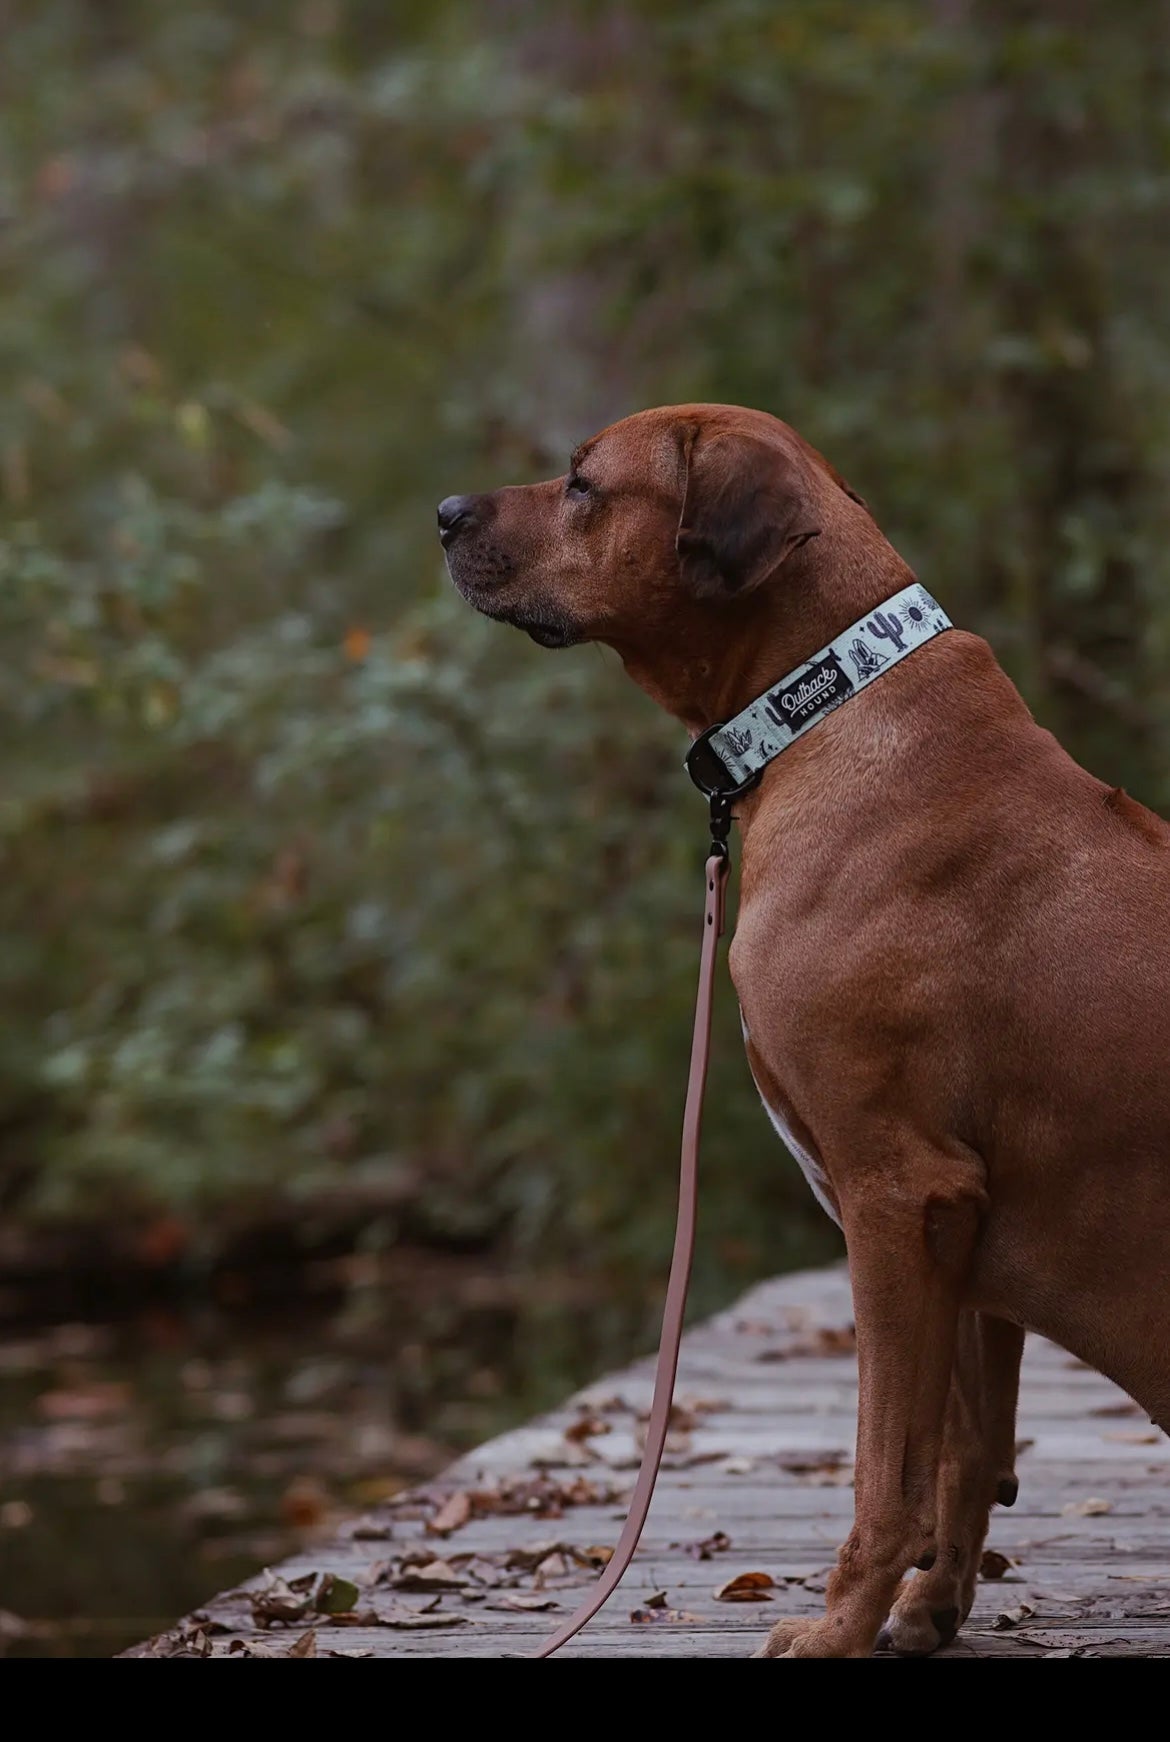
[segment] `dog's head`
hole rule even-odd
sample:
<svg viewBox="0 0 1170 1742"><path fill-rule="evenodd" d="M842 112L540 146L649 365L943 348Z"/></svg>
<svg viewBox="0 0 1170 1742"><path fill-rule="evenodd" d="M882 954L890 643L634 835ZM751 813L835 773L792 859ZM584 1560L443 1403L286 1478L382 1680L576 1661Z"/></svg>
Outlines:
<svg viewBox="0 0 1170 1742"><path fill-rule="evenodd" d="M852 516L865 516L864 505L826 461L787 425L763 413L720 405L690 405L645 411L610 426L575 450L566 474L546 482L445 499L438 509L439 531L452 580L470 603L487 615L522 629L545 648L599 639L623 650L669 632L670 625L778 583L790 558Z"/></svg>

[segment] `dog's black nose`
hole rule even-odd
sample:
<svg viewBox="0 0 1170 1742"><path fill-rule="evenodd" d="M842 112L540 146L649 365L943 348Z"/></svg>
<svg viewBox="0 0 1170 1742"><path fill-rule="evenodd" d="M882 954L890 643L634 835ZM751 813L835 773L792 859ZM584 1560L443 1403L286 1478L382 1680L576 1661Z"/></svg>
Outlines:
<svg viewBox="0 0 1170 1742"><path fill-rule="evenodd" d="M440 541L445 548L450 545L459 534L474 523L477 498L464 495L452 495L444 499L438 506L437 515Z"/></svg>

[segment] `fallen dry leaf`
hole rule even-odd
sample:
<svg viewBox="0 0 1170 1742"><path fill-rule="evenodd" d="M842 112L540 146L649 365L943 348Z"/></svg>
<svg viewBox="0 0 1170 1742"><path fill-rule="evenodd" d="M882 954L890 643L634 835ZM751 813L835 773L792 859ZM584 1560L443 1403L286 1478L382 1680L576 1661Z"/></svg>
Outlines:
<svg viewBox="0 0 1170 1742"><path fill-rule="evenodd" d="M1041 1655L1069 1655L1094 1657L1099 1654L1084 1643L1083 1635L1060 1628L1030 1627L1017 1633L1017 1641L1048 1648Z"/></svg>
<svg viewBox="0 0 1170 1742"><path fill-rule="evenodd" d="M771 1600L771 1592L775 1587L775 1582L771 1575L761 1571L749 1571L741 1573L726 1581L714 1590L714 1597L721 1601L744 1602L766 1601Z"/></svg>
<svg viewBox="0 0 1170 1742"><path fill-rule="evenodd" d="M776 1459L780 1469L786 1473L796 1475L813 1486L850 1486L854 1479L853 1460L851 1454L842 1449L835 1448L819 1452L782 1454Z"/></svg>
<svg viewBox="0 0 1170 1742"><path fill-rule="evenodd" d="M558 1554L574 1556L577 1552L572 1546L557 1539L550 1539L527 1547L517 1547L506 1552L504 1563L505 1569L510 1571L533 1572L547 1559Z"/></svg>
<svg viewBox="0 0 1170 1742"><path fill-rule="evenodd" d="M1127 1399L1123 1401L1100 1406L1092 1409L1088 1412L1090 1416L1101 1418L1119 1418L1140 1415L1144 1413L1136 1402Z"/></svg>
<svg viewBox="0 0 1170 1742"><path fill-rule="evenodd" d="M260 1641L248 1641L238 1638L232 1640L228 1648L228 1655L252 1658L275 1658L287 1655Z"/></svg>
<svg viewBox="0 0 1170 1742"><path fill-rule="evenodd" d="M821 1594L826 1591L828 1580L834 1569L832 1565L813 1572L793 1581L798 1582L803 1586L804 1590L812 1594Z"/></svg>
<svg viewBox="0 0 1170 1742"><path fill-rule="evenodd" d="M667 1426L669 1435L675 1433L687 1435L698 1425L697 1418L700 1413L709 1413L726 1406L702 1399L678 1398L671 1403ZM636 1411L637 1419L643 1433L650 1420L650 1407Z"/></svg>
<svg viewBox="0 0 1170 1742"><path fill-rule="evenodd" d="M288 1582L266 1568L267 1583L260 1589L249 1594L254 1625L266 1627L275 1622L287 1624L305 1619L311 1611L337 1617L352 1611L359 1594L358 1586L329 1572L306 1574Z"/></svg>
<svg viewBox="0 0 1170 1742"><path fill-rule="evenodd" d="M213 1649L209 1635L212 1629L199 1626L189 1630L184 1630L175 1635L163 1637L152 1650L152 1655L178 1658L182 1657L205 1658L212 1656ZM18 1637L3 1625L6 1612L0 1610L0 1637ZM225 1631L221 1627L214 1631Z"/></svg>
<svg viewBox="0 0 1170 1742"><path fill-rule="evenodd" d="M541 1560L536 1567L534 1576L537 1588L542 1588L547 1580L566 1576L569 1571L569 1565L564 1555L558 1551L554 1551Z"/></svg>
<svg viewBox="0 0 1170 1742"><path fill-rule="evenodd" d="M413 1629L446 1628L465 1624L469 1617L453 1612L441 1613L412 1609L404 1605L396 1605L389 1609L378 1611L371 1619L378 1625L405 1630Z"/></svg>
<svg viewBox="0 0 1170 1742"><path fill-rule="evenodd" d="M324 1654L330 1658L341 1658L362 1659L371 1658L375 1655L371 1648L350 1648L348 1649L330 1649Z"/></svg>
<svg viewBox="0 0 1170 1742"><path fill-rule="evenodd" d="M429 1544L413 1544L405 1549L400 1556L400 1569L405 1569L409 1567L420 1567L428 1565L436 1559L436 1552L433 1546ZM452 1565L456 1559L462 1558L454 1552L450 1557Z"/></svg>
<svg viewBox="0 0 1170 1742"><path fill-rule="evenodd" d="M979 1572L980 1578L988 1581L1002 1580L1015 1564L1009 1557L994 1549L984 1549L981 1558Z"/></svg>
<svg viewBox="0 0 1170 1742"><path fill-rule="evenodd" d="M631 1413L631 1406L621 1394L605 1394L601 1395L587 1394L576 1399L576 1407L582 1410L610 1414Z"/></svg>
<svg viewBox="0 0 1170 1742"><path fill-rule="evenodd" d="M1111 1513L1114 1504L1106 1498L1090 1496L1078 1501L1068 1503L1062 1507L1062 1515L1084 1517L1104 1515Z"/></svg>
<svg viewBox="0 0 1170 1742"><path fill-rule="evenodd" d="M1124 1432L1105 1432L1101 1437L1107 1441L1117 1443L1141 1445L1158 1443L1162 1436L1159 1431L1136 1431Z"/></svg>
<svg viewBox="0 0 1170 1742"><path fill-rule="evenodd" d="M472 1515L472 1503L470 1495L463 1491L455 1491L440 1507L434 1516L426 1525L427 1532L434 1535L445 1536L459 1529L468 1522Z"/></svg>
<svg viewBox="0 0 1170 1742"><path fill-rule="evenodd" d="M622 1499L623 1491L611 1482L581 1475L568 1478L560 1478L544 1473L531 1477L503 1479L496 1487L472 1490L471 1498L474 1516L527 1515L545 1519L559 1518L565 1509L573 1506L611 1504Z"/></svg>
<svg viewBox="0 0 1170 1742"><path fill-rule="evenodd" d="M490 1559L480 1555L453 1556L451 1564L468 1580L485 1587L492 1587L508 1582L504 1571ZM464 1596L472 1595L465 1589Z"/></svg>
<svg viewBox="0 0 1170 1742"><path fill-rule="evenodd" d="M254 1625L265 1627L274 1622L288 1623L301 1620L306 1616L310 1608L311 1588L304 1588L304 1580L297 1581L297 1588L266 1569L267 1583L259 1590L249 1594Z"/></svg>
<svg viewBox="0 0 1170 1742"><path fill-rule="evenodd" d="M991 1621L991 1629L999 1631L1011 1630L1019 1626L1031 1618L1035 1612L1033 1608L1026 1604L1021 1604L1013 1609L1002 1611Z"/></svg>
<svg viewBox="0 0 1170 1742"><path fill-rule="evenodd" d="M724 1396L707 1396L688 1394L679 1400L681 1405L696 1415L716 1414L731 1408L730 1399Z"/></svg>
<svg viewBox="0 0 1170 1742"><path fill-rule="evenodd" d="M351 1540L358 1541L382 1541L390 1539L392 1535L392 1528L387 1524L382 1524L372 1521L365 1521L357 1525L351 1532Z"/></svg>
<svg viewBox="0 0 1170 1742"><path fill-rule="evenodd" d="M777 1455L776 1461L780 1469L787 1473L802 1474L828 1467L835 1467L853 1462L851 1454L844 1449L834 1448L822 1451L781 1453Z"/></svg>
<svg viewBox="0 0 1170 1742"><path fill-rule="evenodd" d="M569 1552L574 1560L595 1570L600 1570L605 1567L613 1556L614 1550L612 1546L602 1545L592 1545L584 1548L571 1548Z"/></svg>
<svg viewBox="0 0 1170 1742"><path fill-rule="evenodd" d="M667 1460L664 1467L674 1469L692 1469L703 1465L717 1463L726 1457L722 1450L714 1450L694 1452L682 1446L673 1450L668 1443L665 1456Z"/></svg>
<svg viewBox="0 0 1170 1742"><path fill-rule="evenodd" d="M754 1459L742 1456L732 1456L726 1458L718 1467L720 1472L727 1475L745 1475L751 1473L755 1467Z"/></svg>
<svg viewBox="0 0 1170 1742"><path fill-rule="evenodd" d="M287 1652L287 1657L301 1659L318 1657L316 1628L310 1628L296 1640Z"/></svg>
<svg viewBox="0 0 1170 1742"><path fill-rule="evenodd" d="M512 1610L525 1612L554 1610L559 1607L558 1601L550 1595L515 1593L506 1593L487 1607L497 1610Z"/></svg>
<svg viewBox="0 0 1170 1742"><path fill-rule="evenodd" d="M564 1437L571 1442L580 1442L592 1437L608 1434L612 1431L612 1424L603 1417L586 1408L581 1410L578 1416L564 1431Z"/></svg>
<svg viewBox="0 0 1170 1742"><path fill-rule="evenodd" d="M700 1617L691 1613L663 1607L641 1607L630 1612L630 1623L638 1625L700 1624Z"/></svg>
<svg viewBox="0 0 1170 1742"><path fill-rule="evenodd" d="M198 1610L193 1612L190 1618L191 1622L209 1635L220 1635L229 1633L234 1630L225 1622L211 1616L208 1612Z"/></svg>
<svg viewBox="0 0 1170 1742"><path fill-rule="evenodd" d="M843 1326L826 1326L793 1338L783 1345L762 1351L754 1358L761 1362L774 1362L803 1357L839 1357L852 1356L856 1350L856 1332L854 1324Z"/></svg>
<svg viewBox="0 0 1170 1742"><path fill-rule="evenodd" d="M721 1530L716 1530L713 1534L701 1540L684 1545L684 1551L689 1557L702 1561L710 1560L717 1553L725 1552L731 1548L731 1538ZM679 1547L677 1543L670 1547Z"/></svg>
<svg viewBox="0 0 1170 1742"><path fill-rule="evenodd" d="M394 1590L420 1592L439 1592L460 1590L467 1584L466 1576L456 1571L446 1560L435 1559L418 1566L407 1566L397 1575L387 1581Z"/></svg>

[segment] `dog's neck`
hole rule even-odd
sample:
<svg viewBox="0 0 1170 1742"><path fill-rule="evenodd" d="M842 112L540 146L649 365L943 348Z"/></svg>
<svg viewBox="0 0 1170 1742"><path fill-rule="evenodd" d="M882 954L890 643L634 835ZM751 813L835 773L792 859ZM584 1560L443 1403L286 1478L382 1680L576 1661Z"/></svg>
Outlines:
<svg viewBox="0 0 1170 1742"><path fill-rule="evenodd" d="M691 601L684 608L673 602L669 623L657 625L645 641L614 643L629 674L654 700L682 722L693 736L729 719L853 622L914 580L913 573L879 533L865 551L829 551L817 539L790 558L764 585L736 601Z"/></svg>

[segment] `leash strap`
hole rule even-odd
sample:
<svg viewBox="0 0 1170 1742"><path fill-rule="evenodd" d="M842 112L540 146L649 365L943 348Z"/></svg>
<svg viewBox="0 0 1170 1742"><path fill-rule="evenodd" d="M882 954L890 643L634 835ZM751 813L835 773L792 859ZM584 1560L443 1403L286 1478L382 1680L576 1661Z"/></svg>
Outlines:
<svg viewBox="0 0 1170 1742"><path fill-rule="evenodd" d="M603 1606L630 1566L642 1534L661 1463L668 1432L695 1240L700 1132L709 1057L715 970L719 941L724 929L726 881L729 867L725 831L722 838L713 813L713 841L705 872L706 888L698 986L681 1148L678 1214L650 1412L642 1458L626 1521L613 1554L585 1603L531 1655L538 1658L549 1657L576 1634Z"/></svg>

